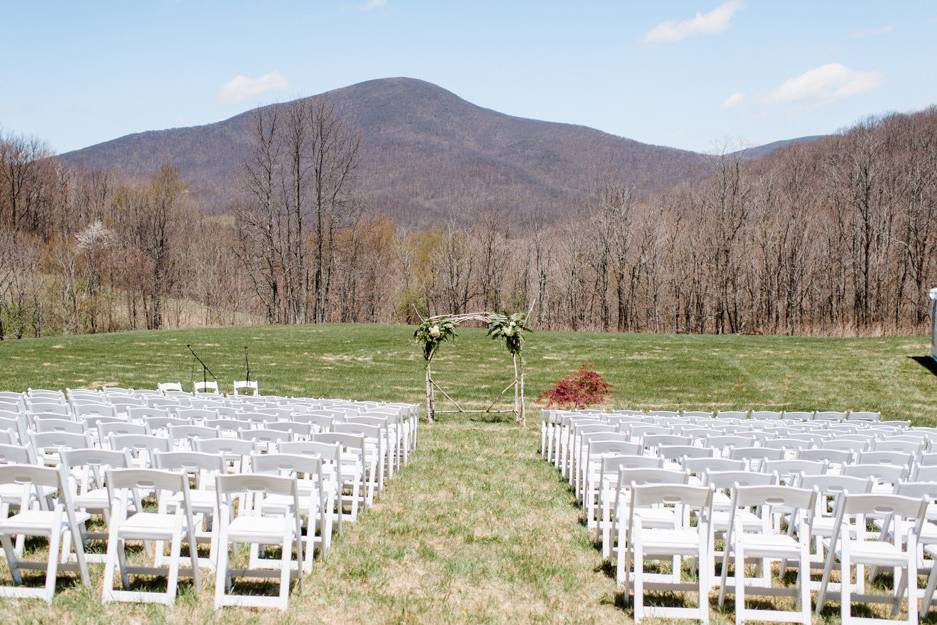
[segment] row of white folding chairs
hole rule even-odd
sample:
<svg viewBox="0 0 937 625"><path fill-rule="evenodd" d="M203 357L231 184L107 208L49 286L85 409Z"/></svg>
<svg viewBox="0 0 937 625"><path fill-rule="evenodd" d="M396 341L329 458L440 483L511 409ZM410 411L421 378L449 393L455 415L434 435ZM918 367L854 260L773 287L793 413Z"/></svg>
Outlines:
<svg viewBox="0 0 937 625"><path fill-rule="evenodd" d="M102 600L174 603L179 575L192 576L198 589L200 566L216 570L215 606L240 605L286 609L291 576L299 582L312 570L314 549L327 551L332 529L335 485L329 485L321 456L296 453L251 455L251 473L226 474L224 455L189 452L156 453L157 469L129 468L127 454L94 449L64 451L57 469L28 464L0 465L0 488L11 496L19 490L18 512L0 519L0 541L15 585L0 587L0 597L36 597L52 601L59 569L78 569L83 585L90 587L84 547L91 538L85 526L92 513L102 513L108 525ZM256 577L279 576L280 582L277 597L256 597L230 594L233 575ZM26 536L43 536L50 540L46 564L24 561L12 543ZM154 567L131 566L125 559L125 541L155 542ZM131 574L167 574L166 592L128 591ZM251 544L249 571L235 571L228 567L229 544ZM68 463L93 467L99 481L96 489L83 491ZM35 568L46 568L46 582L43 588L23 588L21 571ZM264 558L260 546L275 545L282 547L281 558ZM179 551L184 540L189 548L190 567L183 570ZM197 546L200 539L209 542L209 558L200 558ZM156 513L142 505L143 497L156 495ZM120 573L123 589L113 588L114 572ZM194 490L189 486L191 472L200 474ZM198 525L210 519L212 529L206 534ZM167 559L165 544L171 548Z"/></svg>
<svg viewBox="0 0 937 625"><path fill-rule="evenodd" d="M134 466L152 467L152 455L156 452L198 450L204 443L217 440L229 445L236 440L259 450L275 450L283 444L344 436L347 454L361 466L360 475L355 479L361 482L361 505L371 505L376 494L384 488L385 476L392 477L385 469L389 464L391 447L386 429L367 424L347 422L327 424L314 430L309 424L284 422L267 423L265 428L240 429L232 436L220 427L188 424L169 424L163 429L124 422L98 423L97 437L86 431L30 431L21 443L28 444L37 459L47 464L56 464L60 450L91 447L130 452L134 459ZM358 501L356 497L352 510L352 518L357 517Z"/></svg>
<svg viewBox="0 0 937 625"><path fill-rule="evenodd" d="M178 418L194 419L197 424L201 420L229 418L233 420L241 419L258 423L281 420L308 421L316 416L341 418L347 415L390 421L388 428L394 436L393 444L389 447L395 453L388 465L388 471L392 474L409 456L416 444L417 412L405 404L385 405L374 403L362 403L349 411L329 410L312 411L307 405L291 402L288 407L245 409L220 406L212 409L183 407L153 408L130 406L120 408L103 404L82 404L72 407L65 404L50 408L50 412L36 413L26 412L27 426L33 425L35 419L60 419L87 417L95 421L101 421L100 417L125 417L130 420L140 422L149 417L165 417L171 414ZM4 421L16 417L14 413L0 410L0 428L5 427ZM61 428L69 429L64 424L56 423Z"/></svg>
<svg viewBox="0 0 937 625"><path fill-rule="evenodd" d="M145 418L142 423L113 418L92 416L80 421L57 419L38 419L34 428L24 429L22 423L16 423L0 418L0 442L31 442L34 435L41 435L47 439L58 433L86 437L93 444L108 447L111 436L130 435L144 435L161 437L173 444L185 447L190 438L234 437L269 444L285 440L303 440L315 433L337 431L362 434L374 443L377 467L375 478L382 488L385 475L392 477L409 458L411 445L404 437L407 433L400 425L383 417L349 417L343 421L312 415L294 415L290 421L272 421L270 416L256 415L255 420L211 419L196 421L191 418L153 417Z"/></svg>
<svg viewBox="0 0 937 625"><path fill-rule="evenodd" d="M370 444L362 434L330 432L313 435L311 441L292 442L284 439L283 432L276 432L274 440L254 439L249 435L241 439L189 437L185 440L195 451L174 451L169 438L136 434L111 435L108 442L113 449L87 448L91 440L80 435L53 432L30 434L35 447L0 446L0 461L32 461L55 465L61 470L64 464L68 481L87 485L88 472L76 473L74 463L76 458L85 457L85 465L95 464L98 478L107 472L100 470L106 462L140 471L149 471L166 467L160 459L184 456L189 464L183 464L178 468L198 466L192 458L209 455L240 471L257 470L263 471L272 467L284 472L288 467L282 462L299 453L308 454L311 447L320 446L318 456L325 456L320 447L334 445L335 455L332 460L330 474L335 482L335 511L339 531L343 517L353 521L357 518L358 508L371 505L377 483L375 478L378 457L374 452L377 446ZM287 576L278 598L254 600L230 596L225 589L231 585L227 576L224 583L219 582L215 605L226 603L286 606ZM151 596L139 593L115 594L105 590L105 600L119 599L172 601L169 595ZM79 501L84 507L92 506L96 496L98 509L102 508L99 483L97 491L79 488ZM319 538L323 551L327 550L331 533L326 531ZM12 505L17 503L14 496L12 501L7 501L0 517L7 518ZM21 516L8 523L22 530L25 522ZM31 502L19 501L20 511L27 510L30 515ZM20 538L19 547L6 555L15 559L23 546ZM259 556L256 549L251 550L251 563L256 564ZM177 573L170 573L170 586L174 590ZM10 596L41 596L27 592ZM67 458L69 463L56 462L56 458ZM121 463L113 461L115 456L126 459ZM106 571L114 572L112 559ZM54 580L55 573L51 563L49 570ZM67 449L70 444L86 448ZM212 544L217 544L218 536L213 534ZM320 516L320 521L325 522L330 516ZM39 504L42 498L37 496L33 504ZM50 591L41 597L51 599ZM110 588L110 579L106 578L106 588ZM306 557L311 566L312 553ZM205 434L211 432L188 432L196 434ZM251 542L238 539L234 542ZM257 454L262 449L267 453ZM126 585L126 574L122 573Z"/></svg>
<svg viewBox="0 0 937 625"><path fill-rule="evenodd" d="M603 506L603 521L599 524L603 539L603 553L608 557L610 550L610 535L613 525L610 521L621 516L617 499L621 489L620 479L625 479L617 472L623 469L627 472L636 470L664 471L665 460L669 461L668 468L683 469L675 461L682 461L695 471L720 469L730 472L725 475L734 480L744 480L747 473L768 468L785 474L787 483L797 484L796 473L814 470L822 474L830 464L819 449L813 461L782 460L779 450L761 448L739 449L741 458L737 459L716 457L716 450L690 446L659 446L647 451L641 444L633 442L625 449L619 441L612 441L619 448L614 451L631 453L652 451L663 452L659 457L647 456L633 456L629 463L624 456L614 460L616 472L612 474L612 480L604 479L600 482L607 488L610 481L614 480L618 489L613 491L616 499L614 506ZM883 484L877 476L890 474L890 479L894 482L907 477L908 466L867 463L848 467L844 480L867 480L870 491L874 483L877 492L891 492L892 488L882 489ZM861 459L879 463L901 458L900 454L892 454L888 452L874 452ZM937 484L931 484L931 497L937 497ZM935 480L935 471L930 468L928 479ZM609 519L609 508L614 509L617 516ZM838 458L843 463L848 463L852 456ZM933 533L937 535L937 526L927 525ZM929 563L923 570L933 570L933 566ZM933 595L932 587L926 596ZM898 484L899 488L912 485ZM838 479L838 475L828 479ZM933 461L933 455L928 460Z"/></svg>
<svg viewBox="0 0 937 625"><path fill-rule="evenodd" d="M708 429L668 425L658 425L643 423L609 423L586 418L568 422L556 430L556 442L552 460L579 493L582 482L582 460L585 453L585 442L598 436L608 440L623 440L650 446L667 445L710 446L725 449L729 447L763 447L783 450L789 458L804 450L822 448L856 454L870 451L883 452L903 452L918 456L926 452L937 435L933 431L913 429L852 432L777 432L732 430L733 434L726 434L712 428Z"/></svg>
<svg viewBox="0 0 937 625"><path fill-rule="evenodd" d="M928 503L937 497L937 484L925 485L931 489L926 497L868 494L859 484L822 492L819 486L801 487L778 485L771 475L730 476L733 485L690 485L686 474L660 469L633 470L618 534L616 575L633 607L636 623L649 616L696 619L708 624L710 616L709 591L719 586L718 606L723 607L727 595L734 594L736 623L754 621L812 622L811 590L817 590L816 611L819 615L831 595L839 595L843 624L898 623L917 624L920 598L926 609L933 592L932 583L921 594L918 583L920 544ZM697 608L646 606L645 592L651 590L698 592ZM893 594L867 594L865 573L882 568L895 570ZM793 596L794 610L768 609L746 605L748 595ZM880 602L890 604L892 612L890 619L859 618L851 613L855 603ZM793 589L773 583L775 562L781 577L792 567L798 574ZM673 569L668 573L649 573L644 569L646 560L669 561ZM929 545L926 573L933 582L937 566ZM681 571L685 561L696 569L696 580L686 582ZM746 562L757 561L761 575L752 579L746 572ZM813 541L826 545L826 553L818 563L812 549ZM883 530L868 531L866 520L880 518ZM833 584L830 580L835 565L844 583ZM724 545L721 553L716 550L715 536L720 536ZM894 619L904 604L907 619ZM820 476L817 480L847 480L851 478ZM811 572L821 572L819 581L812 580Z"/></svg>

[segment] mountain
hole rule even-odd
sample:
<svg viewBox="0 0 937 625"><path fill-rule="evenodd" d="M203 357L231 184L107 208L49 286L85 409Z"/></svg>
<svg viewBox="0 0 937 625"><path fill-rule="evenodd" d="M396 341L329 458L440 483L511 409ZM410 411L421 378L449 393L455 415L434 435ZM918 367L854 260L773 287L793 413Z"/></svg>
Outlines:
<svg viewBox="0 0 937 625"><path fill-rule="evenodd" d="M741 150L733 153L744 160L758 160L772 153L785 148L799 144L810 143L825 137L827 135L810 135L785 140L781 140L758 146Z"/></svg>
<svg viewBox="0 0 937 625"><path fill-rule="evenodd" d="M634 186L640 193L666 189L683 181L703 177L710 171L711 157L699 153L641 143L583 126L534 120L511 116L477 106L434 84L410 78L387 78L364 82L311 97L328 98L351 126L359 129L362 139L361 163L358 172L359 188L370 207L413 225L455 218L469 221L478 211L490 208L521 216L539 213L553 219L581 207L597 187L611 181ZM129 177L140 178L167 164L177 168L194 196L207 210L223 211L238 199L238 178L252 149L251 110L226 120L208 125L137 133L64 154L63 160L78 167L113 170Z"/></svg>

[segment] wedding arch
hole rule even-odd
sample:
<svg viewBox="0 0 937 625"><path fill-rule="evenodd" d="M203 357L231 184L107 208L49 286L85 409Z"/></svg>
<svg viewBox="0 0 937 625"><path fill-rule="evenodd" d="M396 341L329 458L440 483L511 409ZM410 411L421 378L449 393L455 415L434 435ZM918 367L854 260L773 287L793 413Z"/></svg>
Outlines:
<svg viewBox="0 0 937 625"><path fill-rule="evenodd" d="M414 337L421 346L425 362L425 403L428 422L434 422L436 417L435 402L435 393L437 389L457 406L459 412L464 412L460 405L432 378L432 360L442 342L456 338L456 328L465 323L478 322L485 324L489 338L503 340L506 347L512 358L513 370L513 381L499 393L484 412L490 412L495 403L511 388L514 392L513 412L516 423L523 425L526 421L526 405L524 393L524 362L522 350L525 333L530 332L527 321L531 311L510 314L486 312L431 316L424 319L420 314L421 321L414 333Z"/></svg>

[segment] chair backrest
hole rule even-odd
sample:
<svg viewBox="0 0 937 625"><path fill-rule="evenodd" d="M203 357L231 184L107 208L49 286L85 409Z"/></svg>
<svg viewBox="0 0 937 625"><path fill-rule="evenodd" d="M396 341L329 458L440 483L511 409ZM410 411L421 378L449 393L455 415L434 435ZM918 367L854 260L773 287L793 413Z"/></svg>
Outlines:
<svg viewBox="0 0 937 625"><path fill-rule="evenodd" d="M915 459L915 455L911 453L900 451L882 451L872 451L860 452L857 457L857 464L886 464L909 467Z"/></svg>
<svg viewBox="0 0 937 625"><path fill-rule="evenodd" d="M602 457L602 474L621 472L620 471L626 469L651 468L661 468L663 465L663 458L649 456L622 454L614 455Z"/></svg>
<svg viewBox="0 0 937 625"><path fill-rule="evenodd" d="M675 461L685 458L714 458L716 450L712 448L702 447L698 447L691 445L663 445L657 448L658 455L665 459Z"/></svg>
<svg viewBox="0 0 937 625"><path fill-rule="evenodd" d="M315 456L296 454L272 453L270 454L255 454L251 460L253 472L262 473L272 473L282 475L292 474L305 476L305 479L321 482L322 476L322 460Z"/></svg>
<svg viewBox="0 0 937 625"><path fill-rule="evenodd" d="M619 455L639 455L642 449L640 443L600 439L602 440L590 441L588 445L589 458L593 458L600 455L606 455L610 454Z"/></svg>
<svg viewBox="0 0 937 625"><path fill-rule="evenodd" d="M256 449L254 442L246 440L227 438L216 438L214 439L195 439L195 443L196 451L205 453L220 454L228 457L241 456L250 456Z"/></svg>
<svg viewBox="0 0 937 625"><path fill-rule="evenodd" d="M745 447L743 448L734 448L730 449L729 456L730 459L737 459L761 462L769 460L781 460L784 456L784 449L774 449L762 447Z"/></svg>
<svg viewBox="0 0 937 625"><path fill-rule="evenodd" d="M85 427L82 423L65 419L43 419L36 422L36 432L65 432L84 435L85 431Z"/></svg>
<svg viewBox="0 0 937 625"><path fill-rule="evenodd" d="M266 429L279 431L288 433L294 437L308 437L312 432L312 427L310 424L291 422L268 422L264 427Z"/></svg>
<svg viewBox="0 0 937 625"><path fill-rule="evenodd" d="M233 391L235 396L245 395L254 396L259 396L259 386L258 382L254 380L250 381L242 380L242 381L233 381Z"/></svg>
<svg viewBox="0 0 937 625"><path fill-rule="evenodd" d="M877 422L881 421L881 413L872 411L850 411L847 417L847 421L854 422L854 421L863 422Z"/></svg>
<svg viewBox="0 0 937 625"><path fill-rule="evenodd" d="M873 478L883 483L896 484L904 479L907 475L908 471L908 467L888 464L851 464L843 467L843 474L847 476L866 478Z"/></svg>
<svg viewBox="0 0 937 625"><path fill-rule="evenodd" d="M285 432L276 430L264 429L255 429L251 430L243 429L238 432L240 440L250 441L257 443L263 443L268 444L291 440L292 436L290 432Z"/></svg>
<svg viewBox="0 0 937 625"><path fill-rule="evenodd" d="M632 492L632 502L635 507L646 507L654 505L682 505L697 508L710 507L712 498L712 490L705 487L677 484L663 483L659 484L636 484Z"/></svg>
<svg viewBox="0 0 937 625"><path fill-rule="evenodd" d="M814 413L814 420L819 421L830 421L837 422L845 420L846 414L845 412L835 411L818 411Z"/></svg>
<svg viewBox="0 0 937 625"><path fill-rule="evenodd" d="M210 380L208 381L197 381L193 382L193 393L196 394L202 393L219 394L219 387L217 381Z"/></svg>
<svg viewBox="0 0 937 625"><path fill-rule="evenodd" d="M827 461L828 463L841 465L851 462L855 456L852 451L846 450L828 449L830 448L820 448L801 450L797 453L798 459L814 461Z"/></svg>
<svg viewBox="0 0 937 625"><path fill-rule="evenodd" d="M64 432L44 432L40 433L32 433L31 438L33 448L38 452L42 450L53 449L57 451L59 449L70 449L87 448L92 446L88 436L84 434L80 434Z"/></svg>
<svg viewBox="0 0 937 625"><path fill-rule="evenodd" d="M658 468L628 468L619 471L619 490L632 487L637 485L654 484L687 484L689 479L689 474L682 471L675 471Z"/></svg>
<svg viewBox="0 0 937 625"><path fill-rule="evenodd" d="M35 460L30 447L10 444L0 444L0 464L34 464Z"/></svg>
<svg viewBox="0 0 937 625"><path fill-rule="evenodd" d="M781 413L777 411L751 411L751 419L756 420L780 420L782 417Z"/></svg>
<svg viewBox="0 0 937 625"><path fill-rule="evenodd" d="M364 437L362 435L337 432L322 432L324 433L312 434L311 439L315 441L340 444L343 450L353 451L359 453L363 453L365 445Z"/></svg>
<svg viewBox="0 0 937 625"><path fill-rule="evenodd" d="M142 424L125 421L116 421L112 422L98 423L97 426L100 441L107 441L111 435L145 435L147 432L146 426Z"/></svg>
<svg viewBox="0 0 937 625"><path fill-rule="evenodd" d="M216 476L216 489L220 498L249 493L269 495L279 495L296 496L298 492L296 478L276 476L264 474L242 473Z"/></svg>
<svg viewBox="0 0 937 625"><path fill-rule="evenodd" d="M193 425L168 425L169 436L172 441L180 441L201 438L218 438L222 435L218 428Z"/></svg>
<svg viewBox="0 0 937 625"><path fill-rule="evenodd" d="M296 441L294 442L283 442L278 447L279 452L285 454L317 456L323 460L334 464L340 462L341 458L341 446L337 444L315 441Z"/></svg>
<svg viewBox="0 0 937 625"><path fill-rule="evenodd" d="M289 420L299 423L305 423L311 425L316 432L332 431L332 426L335 421L335 417L316 414L297 412L293 412Z"/></svg>
<svg viewBox="0 0 937 625"><path fill-rule="evenodd" d="M182 392L183 390L181 383L177 382L166 382L164 383L159 383L157 387L159 391L164 392Z"/></svg>
<svg viewBox="0 0 937 625"><path fill-rule="evenodd" d="M723 449L731 447L736 448L746 448L752 446L755 441L754 436L734 435L715 435L707 438L703 443L705 446L719 449Z"/></svg>
<svg viewBox="0 0 937 625"><path fill-rule="evenodd" d="M722 411L720 410L715 412L715 418L717 419L740 420L744 420L748 418L748 411Z"/></svg>
<svg viewBox="0 0 937 625"><path fill-rule="evenodd" d="M893 527L893 533L897 542L909 532L919 537L925 520L928 503L927 499L888 494L857 494L847 493L840 496L837 502L836 520L834 524L833 545L835 543L843 526L852 526L856 540L879 539L880 532L870 532L867 528L867 517L885 517L883 523L884 527Z"/></svg>
<svg viewBox="0 0 937 625"><path fill-rule="evenodd" d="M733 460L725 458L713 458L688 458L681 463L684 469L695 475L701 475L708 471L744 471L745 463L743 460Z"/></svg>
<svg viewBox="0 0 937 625"><path fill-rule="evenodd" d="M915 441L895 439L882 439L874 442L872 448L875 452L894 452L912 455L918 454L923 447L925 441L919 440Z"/></svg>
<svg viewBox="0 0 937 625"><path fill-rule="evenodd" d="M153 452L158 451L166 452L170 451L170 439L158 436L142 434L118 434L111 436L111 448L119 450L136 450Z"/></svg>
<svg viewBox="0 0 937 625"><path fill-rule="evenodd" d="M761 467L763 472L768 473L776 473L784 480L796 475L820 475L825 474L828 466L825 462L796 459L791 460L769 460L764 462Z"/></svg>
<svg viewBox="0 0 937 625"><path fill-rule="evenodd" d="M73 414L79 417L87 415L116 416L116 409L110 404L99 403L73 402Z"/></svg>
<svg viewBox="0 0 937 625"><path fill-rule="evenodd" d="M712 486L719 489L730 489L742 486L764 486L775 485L777 482L777 474L765 473L741 470L743 471L707 471L704 475L704 484Z"/></svg>

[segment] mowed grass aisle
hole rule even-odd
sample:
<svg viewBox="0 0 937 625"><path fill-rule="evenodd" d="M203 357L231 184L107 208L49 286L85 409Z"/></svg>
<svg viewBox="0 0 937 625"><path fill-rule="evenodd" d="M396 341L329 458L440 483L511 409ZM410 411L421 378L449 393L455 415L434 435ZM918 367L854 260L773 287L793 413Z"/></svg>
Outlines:
<svg viewBox="0 0 937 625"><path fill-rule="evenodd" d="M0 623L283 623L604 623L629 621L612 580L600 567L600 559L579 519L573 498L555 470L539 458L538 411L532 411L526 429L511 424L510 416L478 413L510 380L510 361L502 346L487 339L481 330L462 330L456 344L444 345L434 368L441 383L473 413L440 415L441 423L422 427L419 448L411 463L389 485L374 508L337 540L328 561L319 563L299 594L293 595L288 615L229 608L216 615L211 609L211 587L207 582L198 594L185 585L174 608L100 604L100 566L92 566L93 592L64 582L51 608L37 602L0 600ZM937 423L937 376L911 358L929 352L926 338L839 339L625 335L534 333L527 347L529 393L532 398L580 364L591 363L614 384L615 406L711 408L844 408L880 410L889 418L911 418L920 425ZM422 361L406 327L326 326L147 333L0 342L0 388L87 386L109 384L152 388L158 381L201 378L184 351L187 342L197 349L225 382L242 376L243 345L250 345L252 370L266 393L421 401ZM715 622L733 622L730 613L717 615Z"/></svg>

